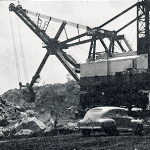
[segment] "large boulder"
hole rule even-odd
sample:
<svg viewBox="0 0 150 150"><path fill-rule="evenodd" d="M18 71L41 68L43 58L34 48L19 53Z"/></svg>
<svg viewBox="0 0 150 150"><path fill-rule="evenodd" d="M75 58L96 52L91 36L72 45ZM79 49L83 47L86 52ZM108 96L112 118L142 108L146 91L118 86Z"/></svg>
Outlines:
<svg viewBox="0 0 150 150"><path fill-rule="evenodd" d="M53 118L50 118L49 122L47 122L46 126L54 126L55 122Z"/></svg>
<svg viewBox="0 0 150 150"><path fill-rule="evenodd" d="M23 107L17 105L16 107L15 105L15 108L16 110L21 112L25 112L26 109Z"/></svg>
<svg viewBox="0 0 150 150"><path fill-rule="evenodd" d="M15 127L14 128L15 123L14 122L5 127L3 127L2 131L5 136L5 137L9 137L13 136L16 132Z"/></svg>
<svg viewBox="0 0 150 150"><path fill-rule="evenodd" d="M35 117L30 118L28 117L24 119L19 123L16 123L14 127L16 131L17 132L21 130L22 129L29 129L35 132L35 133L42 132L45 130L46 126L45 124L40 121Z"/></svg>
<svg viewBox="0 0 150 150"><path fill-rule="evenodd" d="M45 133L49 133L53 130L55 129L51 126L48 127L47 126L44 132Z"/></svg>
<svg viewBox="0 0 150 150"><path fill-rule="evenodd" d="M32 130L28 129L22 129L13 136L32 136L34 133Z"/></svg>
<svg viewBox="0 0 150 150"><path fill-rule="evenodd" d="M39 120L45 124L47 124L51 119L52 118L51 113L50 111L48 111L44 112L44 113L39 115L38 118Z"/></svg>
<svg viewBox="0 0 150 150"><path fill-rule="evenodd" d="M27 113L25 112L20 112L20 118L24 118L28 117Z"/></svg>
<svg viewBox="0 0 150 150"><path fill-rule="evenodd" d="M2 133L6 136L4 137L8 137L10 135L11 129L6 127L5 126L2 130Z"/></svg>

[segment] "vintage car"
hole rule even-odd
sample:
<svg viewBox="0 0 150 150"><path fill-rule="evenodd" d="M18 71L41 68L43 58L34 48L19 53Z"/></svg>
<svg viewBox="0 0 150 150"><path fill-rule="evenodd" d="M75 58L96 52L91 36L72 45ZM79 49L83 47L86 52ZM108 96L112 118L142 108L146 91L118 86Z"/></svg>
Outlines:
<svg viewBox="0 0 150 150"><path fill-rule="evenodd" d="M95 132L103 131L109 135L116 135L120 132L122 131L123 132L130 131L134 132L135 135L141 135L142 133L143 128L143 124L142 120L136 119L127 115L127 110L124 108L116 107L112 107L108 106L110 107L96 107L91 109L85 114L84 118L77 123L77 129L81 131L84 136L88 136L90 135L92 131L97 131Z"/></svg>

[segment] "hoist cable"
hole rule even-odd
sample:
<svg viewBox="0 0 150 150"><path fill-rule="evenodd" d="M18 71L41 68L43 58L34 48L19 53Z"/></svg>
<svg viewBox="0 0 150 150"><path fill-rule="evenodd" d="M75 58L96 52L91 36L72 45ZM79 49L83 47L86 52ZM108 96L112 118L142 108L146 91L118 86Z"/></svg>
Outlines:
<svg viewBox="0 0 150 150"><path fill-rule="evenodd" d="M26 66L25 58L23 49L22 45L22 41L20 31L19 21L17 17L18 30L19 32L19 37L21 50L22 59L23 63L23 67L25 78L26 84L28 82L28 78Z"/></svg>
<svg viewBox="0 0 150 150"><path fill-rule="evenodd" d="M64 39L65 37L62 35L60 35L60 39ZM52 28L51 27L49 28L53 29L54 31L52 31L50 32L54 33L56 32L53 32L56 31ZM79 61L74 55L73 57L78 61ZM51 30L47 29L47 31L49 31ZM74 47L72 47L76 49L78 48ZM73 55L70 51L69 53ZM82 52L82 51L81 50L81 52Z"/></svg>
<svg viewBox="0 0 150 150"><path fill-rule="evenodd" d="M19 67L19 63L17 55L17 53L16 49L14 36L12 22L10 13L9 11L10 21L12 34L13 44L14 48L15 60L17 72L18 78L18 82L22 81L21 80L20 72Z"/></svg>
<svg viewBox="0 0 150 150"><path fill-rule="evenodd" d="M75 23L63 20L49 16L37 13L36 13L32 11L26 10L28 14L30 14L36 17L36 16L40 15L41 18L49 20L50 19L55 22L60 23L62 23L64 21L68 24L67 25L75 27L78 25L81 29L86 29L89 27L87 26Z"/></svg>
<svg viewBox="0 0 150 150"><path fill-rule="evenodd" d="M117 49L118 47L118 50L122 50L117 46L114 42L114 47L115 45Z"/></svg>
<svg viewBox="0 0 150 150"><path fill-rule="evenodd" d="M77 45L77 46L73 47L73 48L77 49L78 46L78 48L78 50L83 53L84 51L84 55L86 53L87 54L89 52L87 52L82 48ZM65 40L66 37L62 35L60 35L60 38L63 39L64 38ZM56 30L51 27L50 27L53 31L50 32L53 32L54 34L54 30L56 33ZM47 31L51 31L49 30L51 29L47 29Z"/></svg>
<svg viewBox="0 0 150 150"><path fill-rule="evenodd" d="M84 51L84 54L87 53L85 54L89 53L82 48L77 45L78 46L72 47L76 49L78 48L79 51L83 53ZM51 27L48 28L47 27L47 31L53 32L53 35L55 30L56 33L56 30ZM65 38L66 40L66 37L62 35L59 35ZM53 31L49 31L51 30L49 28L51 28ZM65 29L65 33L66 33L66 29L64 28ZM77 27L79 28L78 25ZM79 30L78 33L79 35ZM68 35L67 38L68 40ZM61 37L61 39L62 39L62 38Z"/></svg>

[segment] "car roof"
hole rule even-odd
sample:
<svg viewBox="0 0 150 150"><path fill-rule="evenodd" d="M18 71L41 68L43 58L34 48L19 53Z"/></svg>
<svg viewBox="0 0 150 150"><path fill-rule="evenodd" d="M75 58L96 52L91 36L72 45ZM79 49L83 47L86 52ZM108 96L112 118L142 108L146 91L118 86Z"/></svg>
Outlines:
<svg viewBox="0 0 150 150"><path fill-rule="evenodd" d="M100 107L95 107L89 110L100 109L104 112L106 112L112 110L121 109L119 110L123 110L127 111L125 110L127 109L118 107L110 106L104 106Z"/></svg>
<svg viewBox="0 0 150 150"><path fill-rule="evenodd" d="M84 118L88 118L92 116L91 115L95 116L96 115L100 115L98 117L105 115L106 113L112 110L121 110L126 111L126 109L118 107L110 106L105 106L101 107L95 107L91 109L85 114Z"/></svg>

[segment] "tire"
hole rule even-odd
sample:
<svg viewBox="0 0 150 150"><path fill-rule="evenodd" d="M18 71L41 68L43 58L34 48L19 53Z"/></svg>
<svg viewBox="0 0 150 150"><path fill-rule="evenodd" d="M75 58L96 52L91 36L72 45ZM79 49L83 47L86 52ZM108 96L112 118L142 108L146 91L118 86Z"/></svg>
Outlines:
<svg viewBox="0 0 150 150"><path fill-rule="evenodd" d="M111 126L113 127L108 127L104 129L105 133L110 136L118 135L117 129L116 126Z"/></svg>
<svg viewBox="0 0 150 150"><path fill-rule="evenodd" d="M87 136L85 137L90 136L91 132L91 130L87 129L83 129L82 132L83 136Z"/></svg>
<svg viewBox="0 0 150 150"><path fill-rule="evenodd" d="M134 135L142 135L143 127L142 125L138 125L135 132L134 131Z"/></svg>

